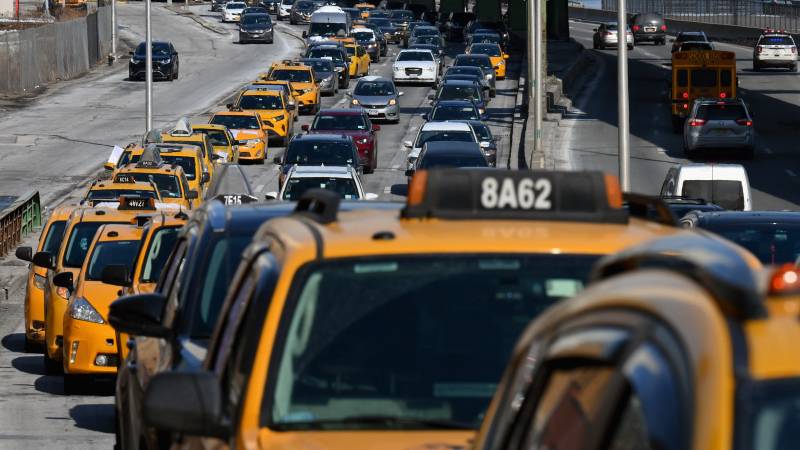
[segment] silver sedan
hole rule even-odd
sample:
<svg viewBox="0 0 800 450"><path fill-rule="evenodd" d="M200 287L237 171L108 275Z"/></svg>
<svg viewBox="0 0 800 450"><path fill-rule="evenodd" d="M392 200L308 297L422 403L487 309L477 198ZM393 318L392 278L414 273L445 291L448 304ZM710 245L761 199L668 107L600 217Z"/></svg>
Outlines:
<svg viewBox="0 0 800 450"><path fill-rule="evenodd" d="M604 49L608 47L617 47L618 41L618 26L616 22L609 22L607 23L603 23L593 31L595 31L593 38L593 48L598 49ZM634 45L634 38L632 32L629 27L626 26L626 40L628 49L633 49Z"/></svg>
<svg viewBox="0 0 800 450"><path fill-rule="evenodd" d="M755 134L752 119L744 102L740 99L699 99L694 102L693 107L684 125L684 150L687 157L691 157L698 151L704 149L716 149L730 151L742 151L747 159L753 158Z"/></svg>

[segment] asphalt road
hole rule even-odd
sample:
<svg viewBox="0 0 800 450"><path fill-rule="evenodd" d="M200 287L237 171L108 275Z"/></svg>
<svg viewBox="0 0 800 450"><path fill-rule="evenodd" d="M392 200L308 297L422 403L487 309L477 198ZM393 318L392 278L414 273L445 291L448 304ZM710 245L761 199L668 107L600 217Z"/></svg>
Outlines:
<svg viewBox="0 0 800 450"><path fill-rule="evenodd" d="M800 157L797 153L797 131L800 127L800 74L778 69L756 72L752 71L752 48L716 43L716 49L736 52L741 97L750 105L756 131L757 145L755 160L743 161L720 154L709 155L695 163L713 161L739 163L745 166L752 186L754 208L766 210L797 209L800 202ZM682 150L682 137L671 130L668 93L670 76L670 46L656 46L642 43L629 53L629 78L631 145L631 179L633 191L655 194L659 191L667 170L671 165L687 162ZM581 113L561 121L563 139L554 151L574 169L595 169L617 172L617 127L616 50L591 50L594 24L570 22L571 36L597 55L594 74L575 103Z"/></svg>
<svg viewBox="0 0 800 450"><path fill-rule="evenodd" d="M0 105L0 199L12 198L32 189L40 190L43 203L49 207L81 198L89 181L103 173L101 166L114 146L139 140L144 130L144 83L127 81L127 61L110 68L102 68L80 79L58 84L32 100ZM101 380L94 385L94 395L64 396L62 377L44 375L41 355L23 353L22 319L26 266L12 256L0 258L0 400L0 450L32 447L68 449L110 449L114 441L113 380ZM208 12L208 5L190 8L201 22L224 33L215 32L190 19L153 4L154 38L172 41L180 53L180 80L154 84L154 121L156 126L170 124L184 115L201 122L225 105L239 88L269 67L270 62L300 55L300 29L278 21L275 45L238 45L234 24L219 24L217 14ZM406 191L404 172L406 153L401 141L413 139L422 121L421 114L428 111L430 88L422 86L402 86L401 108L402 118L400 124L383 124L379 134L379 170L364 177L365 191L379 194L382 199L403 199ZM499 141L499 167L508 161L517 82L511 77L498 83L497 96L489 105L489 123ZM143 38L143 6L139 3L118 4L121 39L133 46ZM244 166L253 187L261 194L277 189L277 170L270 160L284 149L271 147L266 164ZM389 55L371 68L371 74L388 76L397 46L391 46ZM324 98L323 107L345 106L344 90L338 96ZM448 49L451 58L462 50L455 44ZM38 235L30 235L22 245L34 245ZM311 116L302 116L296 128L311 121Z"/></svg>

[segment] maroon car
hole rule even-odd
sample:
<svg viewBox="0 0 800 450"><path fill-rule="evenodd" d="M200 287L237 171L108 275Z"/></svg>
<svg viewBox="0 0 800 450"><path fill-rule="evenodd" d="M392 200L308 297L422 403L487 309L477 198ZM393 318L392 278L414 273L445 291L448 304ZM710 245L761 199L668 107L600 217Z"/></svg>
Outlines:
<svg viewBox="0 0 800 450"><path fill-rule="evenodd" d="M317 113L311 125L303 125L302 129L312 134L338 134L351 136L356 144L364 173L371 173L377 168L378 156L378 141L376 132L380 130L380 126L372 124L367 114L363 109L354 108L346 109L325 109Z"/></svg>

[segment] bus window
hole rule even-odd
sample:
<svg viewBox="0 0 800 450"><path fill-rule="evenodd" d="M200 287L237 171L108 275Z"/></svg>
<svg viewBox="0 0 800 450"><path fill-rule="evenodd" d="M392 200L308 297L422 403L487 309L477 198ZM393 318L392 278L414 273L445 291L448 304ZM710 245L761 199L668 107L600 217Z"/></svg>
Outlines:
<svg viewBox="0 0 800 450"><path fill-rule="evenodd" d="M693 69L691 72L692 87L717 87L717 69Z"/></svg>
<svg viewBox="0 0 800 450"><path fill-rule="evenodd" d="M688 85L688 73L686 69L681 69L677 71L677 86L680 87L687 87Z"/></svg>
<svg viewBox="0 0 800 450"><path fill-rule="evenodd" d="M732 75L731 71L727 70L721 70L720 73L720 85L723 87L730 87L732 84Z"/></svg>

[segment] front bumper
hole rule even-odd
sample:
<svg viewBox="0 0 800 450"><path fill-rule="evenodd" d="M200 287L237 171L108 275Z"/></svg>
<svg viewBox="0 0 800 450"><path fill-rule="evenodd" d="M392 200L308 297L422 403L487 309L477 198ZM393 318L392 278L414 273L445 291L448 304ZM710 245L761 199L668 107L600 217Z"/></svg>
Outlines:
<svg viewBox="0 0 800 450"><path fill-rule="evenodd" d="M230 14L227 13L223 14L223 22L238 22L240 19L241 15L239 14Z"/></svg>
<svg viewBox="0 0 800 450"><path fill-rule="evenodd" d="M239 42L272 42L274 38L274 30L263 32L258 33L250 32L239 32Z"/></svg>
<svg viewBox="0 0 800 450"><path fill-rule="evenodd" d="M437 76L436 71L426 71L424 70L420 73L409 72L404 69L397 70L393 70L392 79L396 82L406 82L437 83Z"/></svg>
<svg viewBox="0 0 800 450"><path fill-rule="evenodd" d="M400 116L399 109L399 105L395 104L396 105L355 105L364 109L372 120L398 120Z"/></svg>
<svg viewBox="0 0 800 450"><path fill-rule="evenodd" d="M76 320L66 314L64 318L64 342L62 356L63 360L64 372L68 374L115 374L117 370L119 355L116 339L116 334L113 328L107 323L100 324L91 322ZM105 356L106 364L102 365L95 364L100 355Z"/></svg>
<svg viewBox="0 0 800 450"><path fill-rule="evenodd" d="M604 37L601 41L604 46L613 47L617 46L619 40L615 37L611 38L612 37ZM628 45L634 45L634 40L633 36L628 36L626 40Z"/></svg>
<svg viewBox="0 0 800 450"><path fill-rule="evenodd" d="M154 61L152 73L154 79L170 79L173 73L174 67L172 63L168 64L159 64ZM144 78L146 75L146 67L144 63L138 64L129 64L129 77L133 79Z"/></svg>
<svg viewBox="0 0 800 450"><path fill-rule="evenodd" d="M254 146L244 146L239 148L239 160L250 161L260 161L266 159L266 149L265 144L261 143Z"/></svg>
<svg viewBox="0 0 800 450"><path fill-rule="evenodd" d="M44 343L44 291L34 285L34 270L30 271L28 278L24 308L25 328L25 333L28 340L35 343Z"/></svg>
<svg viewBox="0 0 800 450"><path fill-rule="evenodd" d="M311 17L309 16L304 16L299 14L295 14L292 18L296 23L305 24L310 24L311 22Z"/></svg>
<svg viewBox="0 0 800 450"><path fill-rule="evenodd" d="M319 83L320 92L326 94L332 95L336 93L336 90L339 80L338 76L337 78L331 78L331 82L327 84Z"/></svg>

